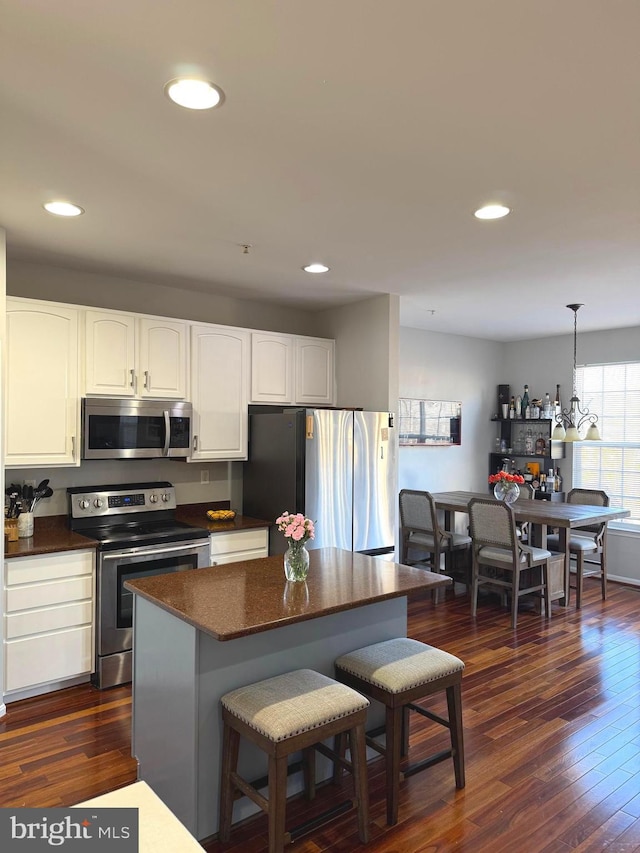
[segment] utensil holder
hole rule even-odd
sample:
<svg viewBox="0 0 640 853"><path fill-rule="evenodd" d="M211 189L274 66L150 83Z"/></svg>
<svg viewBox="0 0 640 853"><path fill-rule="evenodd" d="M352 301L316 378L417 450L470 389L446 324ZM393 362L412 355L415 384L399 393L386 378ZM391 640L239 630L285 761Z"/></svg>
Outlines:
<svg viewBox="0 0 640 853"><path fill-rule="evenodd" d="M28 538L33 536L34 530L34 521L33 512L24 512L19 515L17 520L18 536L20 538Z"/></svg>
<svg viewBox="0 0 640 853"><path fill-rule="evenodd" d="M5 533L8 542L13 542L18 541L18 518L5 518Z"/></svg>

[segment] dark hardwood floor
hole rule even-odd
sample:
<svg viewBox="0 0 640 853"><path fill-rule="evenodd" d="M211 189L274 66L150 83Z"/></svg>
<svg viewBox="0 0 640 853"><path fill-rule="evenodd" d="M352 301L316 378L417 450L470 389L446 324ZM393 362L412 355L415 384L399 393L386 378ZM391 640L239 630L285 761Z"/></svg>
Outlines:
<svg viewBox="0 0 640 853"><path fill-rule="evenodd" d="M587 580L583 611L555 606L551 621L523 609L515 632L509 628L509 615L491 598L480 603L477 623L470 620L468 598L461 590L435 605L430 600L410 602L409 635L459 655L466 663L463 688L466 759L466 789L456 791L450 761L406 779L401 786L400 821L394 828L386 827L381 760L370 763L372 839L367 849L381 853L433 853L437 851L553 853L629 853L640 848L640 590L610 583L608 601L601 602L597 581ZM9 705L7 715L0 720L0 806L50 806L71 804L135 781L136 767L130 755L130 692L128 686L100 692L84 686ZM305 853L357 851L365 848L358 842L353 812L296 841L290 850ZM235 829L229 845L208 842L208 852L259 853L266 850L265 821L260 816ZM424 755L445 745L447 732L415 714L412 723L412 757ZM344 798L349 782L341 792L329 784L318 791L318 810ZM287 815L293 824L309 813L309 803L293 799ZM439 698L427 706L444 712Z"/></svg>

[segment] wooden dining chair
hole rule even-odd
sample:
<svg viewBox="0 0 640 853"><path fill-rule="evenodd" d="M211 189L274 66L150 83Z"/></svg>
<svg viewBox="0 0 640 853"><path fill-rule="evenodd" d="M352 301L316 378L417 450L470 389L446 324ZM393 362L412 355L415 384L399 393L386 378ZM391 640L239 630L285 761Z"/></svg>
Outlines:
<svg viewBox="0 0 640 853"><path fill-rule="evenodd" d="M530 530L530 523L527 521L516 521L516 531L519 538L522 542L529 542ZM520 488L519 500L533 500L535 497L535 493L533 488L529 483L524 483Z"/></svg>
<svg viewBox="0 0 640 853"><path fill-rule="evenodd" d="M511 594L511 627L516 628L519 598L525 595L536 595L544 601L546 617L551 617L551 603L549 579L551 561L564 561L564 555L522 544L517 537L514 510L506 503L492 499L481 499L473 498L468 505L471 536L473 541L472 556L471 615L476 618L479 586L488 585Z"/></svg>
<svg viewBox="0 0 640 853"><path fill-rule="evenodd" d="M580 610L581 606L584 576L595 576L601 579L601 599L606 600L607 587L606 539L607 522L572 530L567 543L571 558L575 559L576 569L576 582L573 588L570 583L567 592L567 606L569 602L570 589L575 588L576 592L576 608ZM567 496L567 503L605 507L609 507L609 498L605 491L577 488L571 490ZM548 535L547 540L547 547L552 548L559 548L559 535ZM594 556L597 559L587 559L585 555ZM594 567L585 571L585 565Z"/></svg>
<svg viewBox="0 0 640 853"><path fill-rule="evenodd" d="M401 533L400 562L406 565L414 565L428 561L433 572L441 572L441 558L444 554L445 572L449 575L454 569L454 557L456 553L470 550L471 536L447 531L442 528L439 522L435 503L431 494L425 491L403 489L400 493L399 498ZM468 586L468 567L464 572L465 582Z"/></svg>

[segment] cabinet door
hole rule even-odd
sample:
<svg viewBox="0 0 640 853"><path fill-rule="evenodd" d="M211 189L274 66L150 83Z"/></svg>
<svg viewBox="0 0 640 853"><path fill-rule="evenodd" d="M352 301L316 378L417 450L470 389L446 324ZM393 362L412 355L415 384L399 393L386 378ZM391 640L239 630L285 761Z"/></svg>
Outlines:
<svg viewBox="0 0 640 853"><path fill-rule="evenodd" d="M79 434L78 359L78 311L73 308L37 301L7 299L6 421L5 444L5 465L10 466L48 466L79 465L80 453L77 438Z"/></svg>
<svg viewBox="0 0 640 853"><path fill-rule="evenodd" d="M121 397L131 397L135 395L135 319L134 315L85 311L85 365L86 375L85 393L89 395L98 394Z"/></svg>
<svg viewBox="0 0 640 853"><path fill-rule="evenodd" d="M295 338L295 403L310 405L331 405L335 403L334 378L334 352L335 344L334 340L306 338Z"/></svg>
<svg viewBox="0 0 640 853"><path fill-rule="evenodd" d="M193 411L193 446L190 461L247 459L248 390L249 382L249 334L245 331L213 326L191 326L191 384Z"/></svg>
<svg viewBox="0 0 640 853"><path fill-rule="evenodd" d="M187 347L186 340L186 324L161 319L141 318L140 325L138 396L143 397L181 399L186 397L186 379L187 375L186 362Z"/></svg>
<svg viewBox="0 0 640 853"><path fill-rule="evenodd" d="M287 404L293 402L293 361L294 353L293 340L292 336L261 333L251 333L251 402L258 403L282 403Z"/></svg>

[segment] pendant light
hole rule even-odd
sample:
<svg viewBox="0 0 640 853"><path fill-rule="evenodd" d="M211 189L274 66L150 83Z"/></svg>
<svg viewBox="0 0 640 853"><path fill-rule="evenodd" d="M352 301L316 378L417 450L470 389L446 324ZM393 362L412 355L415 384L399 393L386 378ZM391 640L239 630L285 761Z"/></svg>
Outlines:
<svg viewBox="0 0 640 853"><path fill-rule="evenodd" d="M598 416L590 413L588 409L583 409L580 404L580 400L577 395L576 378L577 344L577 312L583 305L579 303L565 306L574 312L573 374L572 389L573 395L570 400L570 409L563 409L555 418L557 424L550 439L565 442L573 442L583 440L579 430L586 424L590 423L584 440L595 441L602 440L597 426Z"/></svg>

